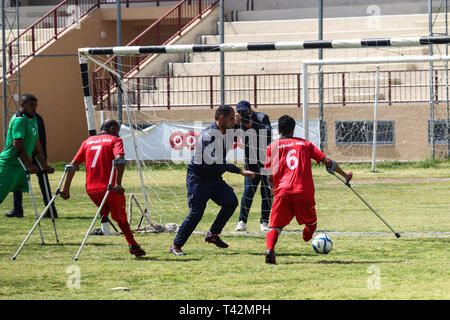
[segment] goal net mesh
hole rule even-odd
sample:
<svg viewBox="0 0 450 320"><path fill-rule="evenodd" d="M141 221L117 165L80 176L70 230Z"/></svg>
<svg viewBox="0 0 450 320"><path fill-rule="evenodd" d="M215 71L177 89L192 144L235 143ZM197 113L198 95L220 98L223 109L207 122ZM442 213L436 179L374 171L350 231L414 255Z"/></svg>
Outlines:
<svg viewBox="0 0 450 320"><path fill-rule="evenodd" d="M123 117L121 135L124 141L127 160L136 160L132 136L134 134L151 219L162 226L170 223L181 224L188 213L185 166L190 160L201 130L214 121L214 109L221 104L220 53L215 52L148 55L90 55L89 65L93 100L97 129L104 118L118 119L118 91L122 92ZM431 72L428 62L412 63L351 65L310 66L308 70L309 137L324 153L341 162L371 162L373 147L376 67L379 71L376 161L412 161L429 159L433 154L436 159L448 158L448 73L446 63L435 63ZM273 125L273 140L278 138L276 127L278 118L284 114L292 115L298 122L298 135L302 135L303 90L301 64L303 60L316 58L318 51L280 51L228 52L224 54L225 68L223 100L225 104L233 106L240 100L249 100L254 110L268 114ZM401 56L411 52L404 48L367 48L363 49L324 49L323 58L394 56ZM259 184L249 214L259 221L263 199ZM242 141L238 141L228 158L243 168L243 156ZM134 194L141 206L146 205L136 176L134 186L126 191ZM235 190L240 201L244 187L244 179L229 177L240 187ZM125 76L119 91L116 78L110 70L121 71ZM218 212L218 207L208 206L204 214ZM417 47L415 52L426 54L429 47ZM239 212L235 212L233 218L237 224ZM446 51L442 46L437 52L442 54ZM200 226L205 232L208 224ZM175 231L176 227L170 227L166 230ZM133 209L134 220L137 211Z"/></svg>

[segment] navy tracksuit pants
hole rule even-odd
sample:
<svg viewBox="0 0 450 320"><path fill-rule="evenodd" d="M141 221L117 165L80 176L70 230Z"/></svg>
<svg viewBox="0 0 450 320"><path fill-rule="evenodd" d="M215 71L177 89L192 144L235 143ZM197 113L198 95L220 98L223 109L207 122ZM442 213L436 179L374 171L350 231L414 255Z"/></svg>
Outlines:
<svg viewBox="0 0 450 320"><path fill-rule="evenodd" d="M233 214L238 204L238 200L233 190L221 177L217 179L203 178L187 173L186 183L188 196L189 214L182 224L174 241L174 245L181 247L184 245L202 218L207 204L208 200L212 200L218 205L222 207L219 212L209 231L214 234L220 234L226 224Z"/></svg>

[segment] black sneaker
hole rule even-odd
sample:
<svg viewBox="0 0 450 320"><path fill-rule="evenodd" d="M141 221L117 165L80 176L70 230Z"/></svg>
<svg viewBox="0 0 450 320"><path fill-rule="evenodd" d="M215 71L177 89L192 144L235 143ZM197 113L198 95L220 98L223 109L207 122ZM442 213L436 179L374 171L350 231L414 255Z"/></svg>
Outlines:
<svg viewBox="0 0 450 320"><path fill-rule="evenodd" d="M10 218L13 217L22 218L23 216L23 210L13 210L13 211L6 213L5 212L5 216Z"/></svg>
<svg viewBox="0 0 450 320"><path fill-rule="evenodd" d="M266 263L271 264L276 264L276 260L274 251L270 250L267 250L266 252L265 261Z"/></svg>
<svg viewBox="0 0 450 320"><path fill-rule="evenodd" d="M205 242L211 243L215 245L220 248L228 248L228 244L227 244L220 239L220 238L217 234L213 234L210 232L208 232L205 238Z"/></svg>
<svg viewBox="0 0 450 320"><path fill-rule="evenodd" d="M137 256L135 257L145 256L146 254L146 253L139 245L135 245L131 244L129 247L129 250L131 254Z"/></svg>
<svg viewBox="0 0 450 320"><path fill-rule="evenodd" d="M182 255L186 255L185 254L181 249L181 247L173 245L169 248L169 253L171 253L176 256Z"/></svg>

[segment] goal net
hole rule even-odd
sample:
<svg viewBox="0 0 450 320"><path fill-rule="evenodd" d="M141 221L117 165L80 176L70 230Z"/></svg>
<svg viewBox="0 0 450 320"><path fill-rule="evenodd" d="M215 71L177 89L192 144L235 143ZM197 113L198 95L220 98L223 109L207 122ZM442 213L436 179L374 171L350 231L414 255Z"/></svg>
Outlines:
<svg viewBox="0 0 450 320"><path fill-rule="evenodd" d="M334 50L345 57L345 50L362 49L356 60L381 56L377 50L390 46L401 47L448 43L449 37L413 37L411 38L260 43L246 43L93 48L82 48L79 53L89 134L95 133L103 119L110 118L120 120L126 155L136 169L136 176L132 178L135 186L126 190L131 194L129 201L134 226L149 231L175 231L188 214L186 183L186 164L190 162L201 131L214 121L214 110L222 103L233 106L240 100L249 100L254 111L268 113L272 126L272 139L278 139L277 121L280 116L286 114L293 116L297 122L295 135L309 140L337 161L361 162L380 161L408 161L448 157L448 138L447 69L443 67L446 59L436 58L433 69L428 68L430 62L425 55L421 61L398 61L392 69L387 62L332 63L320 65L310 60L312 56L305 53L310 49L324 49L325 57L333 56ZM249 217L259 221L263 204L269 197L260 192L260 184L252 202L244 202L244 182L241 177L231 176L226 178L234 188L241 203L251 205ZM226 159L243 167L245 153L243 140L237 139ZM199 226L204 232L219 209L213 204L204 211L211 218ZM220 76L220 53L226 54L226 60L234 63L226 65L226 75ZM238 222L238 207L230 223ZM302 70L305 61L309 62L308 68Z"/></svg>

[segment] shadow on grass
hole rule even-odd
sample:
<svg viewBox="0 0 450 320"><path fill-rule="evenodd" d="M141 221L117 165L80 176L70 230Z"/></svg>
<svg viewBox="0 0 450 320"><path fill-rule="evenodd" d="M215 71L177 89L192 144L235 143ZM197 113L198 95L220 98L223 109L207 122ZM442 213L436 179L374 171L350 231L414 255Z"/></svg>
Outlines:
<svg viewBox="0 0 450 320"><path fill-rule="evenodd" d="M347 265L360 264L365 265L379 263L377 264L384 263L400 263L403 261L389 260L381 260L377 261L373 260L361 261L350 261L334 260L336 261L328 260L321 260L317 261L295 261L283 262L277 261L279 265L280 264L290 265L293 264L330 264Z"/></svg>
<svg viewBox="0 0 450 320"><path fill-rule="evenodd" d="M28 246L46 246L44 247L55 246L55 247L59 246L63 247L64 246L73 246L80 247L82 242L80 239L80 242L72 243L62 242L56 243L58 242L47 242L44 244L38 243L40 244L25 244ZM85 247L90 246L96 246L100 247L107 246L116 246L116 244L112 243L97 243L91 242L85 244Z"/></svg>
<svg viewBox="0 0 450 320"><path fill-rule="evenodd" d="M310 253L276 253L276 254L277 257L288 256L307 257L310 257L315 256L318 254ZM265 256L265 253L263 252L256 253L252 252L254 253L248 253L249 255L260 256Z"/></svg>
<svg viewBox="0 0 450 320"><path fill-rule="evenodd" d="M180 263L197 261L201 261L204 259L196 258L182 258L172 257L174 258L169 257L165 258L151 257L137 257L133 259L135 260L133 261L140 262L146 262L150 261L155 262L173 262Z"/></svg>

